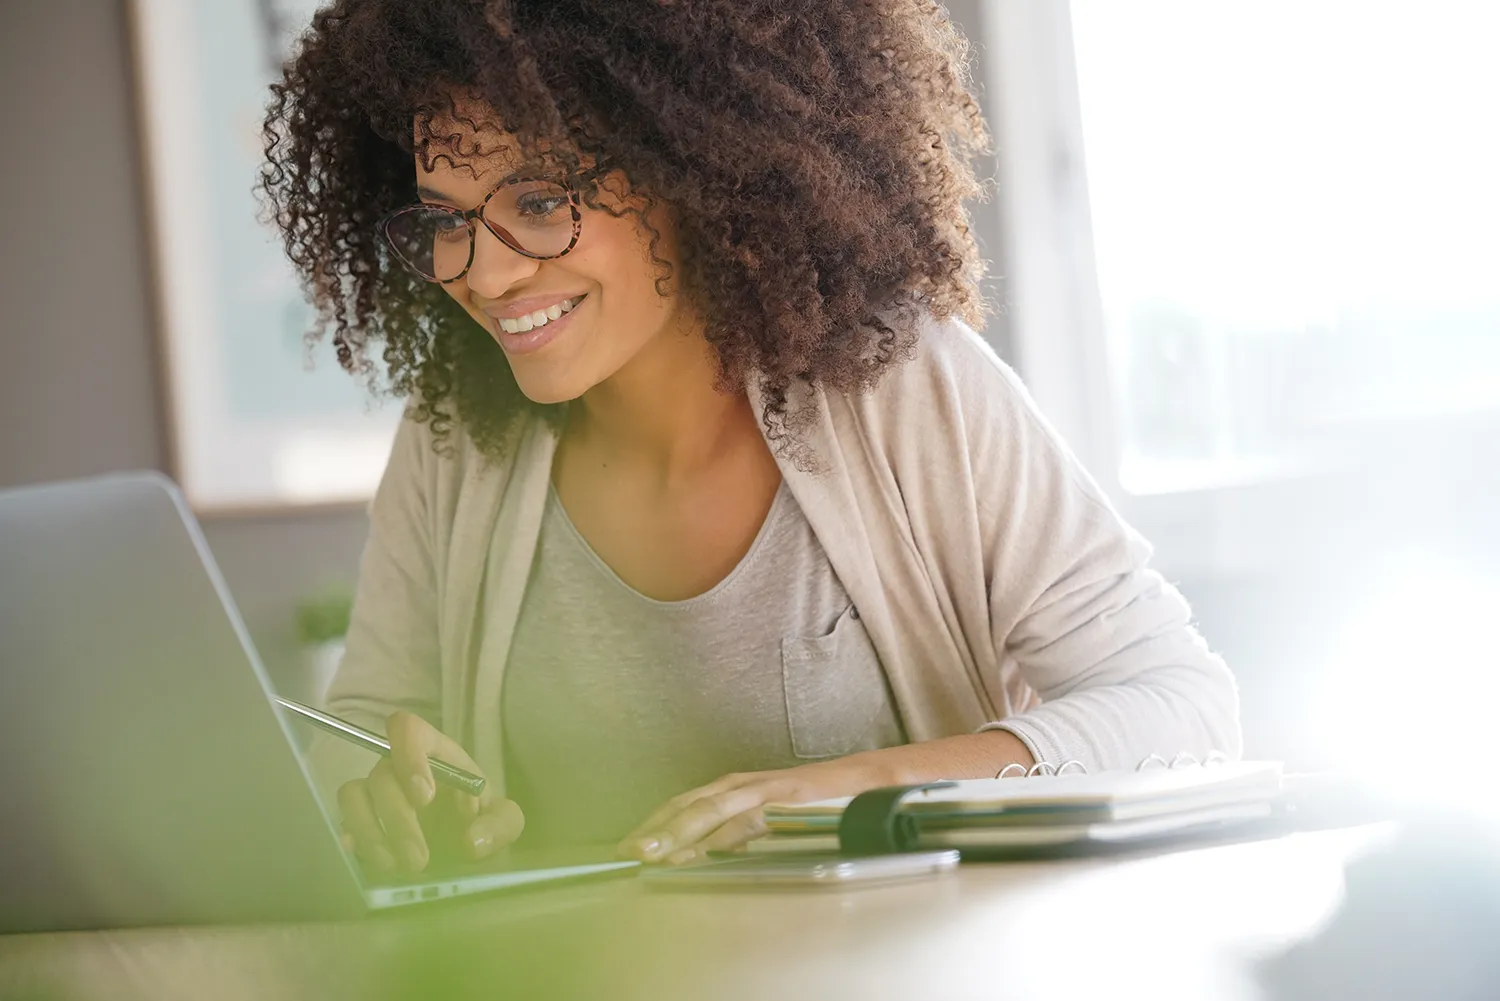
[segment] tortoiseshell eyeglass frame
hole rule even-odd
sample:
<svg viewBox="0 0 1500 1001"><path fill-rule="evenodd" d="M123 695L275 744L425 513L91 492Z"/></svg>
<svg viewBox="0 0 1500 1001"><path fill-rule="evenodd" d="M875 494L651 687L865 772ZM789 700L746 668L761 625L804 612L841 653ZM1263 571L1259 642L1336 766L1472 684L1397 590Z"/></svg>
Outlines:
<svg viewBox="0 0 1500 1001"><path fill-rule="evenodd" d="M573 250L581 236L580 190L594 183L611 168L601 166L572 174L561 180L538 173L523 172L507 177L494 187L477 206L469 210L425 204L406 205L389 213L378 222L379 232L398 260L408 271L430 283L447 284L463 279L473 265L476 248L475 220L480 223L506 246L525 257L536 260L551 260L563 257ZM484 210L495 195L512 185L526 182L556 183L567 193L572 222L572 235L566 247L557 253L544 255L530 252L511 234L485 217ZM408 260L390 234L389 225L403 214L417 211L448 213L462 220L470 232L468 259L459 273L450 278L438 278L421 271Z"/></svg>

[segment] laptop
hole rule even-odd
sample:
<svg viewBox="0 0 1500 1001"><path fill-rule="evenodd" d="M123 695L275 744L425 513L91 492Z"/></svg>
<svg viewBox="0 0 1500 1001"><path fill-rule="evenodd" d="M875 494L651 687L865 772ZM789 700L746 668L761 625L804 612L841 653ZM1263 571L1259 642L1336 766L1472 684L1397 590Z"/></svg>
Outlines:
<svg viewBox="0 0 1500 1001"><path fill-rule="evenodd" d="M599 854L505 853L494 862L398 881L376 881L339 847L335 809L317 794L292 727L303 725L274 706L268 677L195 520L175 484L158 473L131 473L0 491L0 841L0 932L200 923L343 918L452 896L627 871L636 865Z"/></svg>

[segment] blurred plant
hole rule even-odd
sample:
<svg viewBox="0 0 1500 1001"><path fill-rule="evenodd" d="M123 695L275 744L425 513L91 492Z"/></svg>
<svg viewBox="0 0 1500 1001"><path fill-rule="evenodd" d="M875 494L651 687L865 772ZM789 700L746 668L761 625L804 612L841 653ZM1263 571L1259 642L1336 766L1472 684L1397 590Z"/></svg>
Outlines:
<svg viewBox="0 0 1500 1001"><path fill-rule="evenodd" d="M347 632L352 604L352 594L348 589L341 588L330 590L300 602L296 609L296 633L299 643L304 646L313 646L342 639Z"/></svg>

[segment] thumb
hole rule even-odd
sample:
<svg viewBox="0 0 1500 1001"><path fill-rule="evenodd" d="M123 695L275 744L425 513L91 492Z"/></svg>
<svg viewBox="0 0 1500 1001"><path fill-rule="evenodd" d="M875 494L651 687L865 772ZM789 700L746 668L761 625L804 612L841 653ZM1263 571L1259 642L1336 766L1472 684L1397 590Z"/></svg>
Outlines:
<svg viewBox="0 0 1500 1001"><path fill-rule="evenodd" d="M520 808L514 801L498 798L482 805L479 814L467 828L465 834L466 847L472 859L482 859L515 841L524 829L524 816Z"/></svg>

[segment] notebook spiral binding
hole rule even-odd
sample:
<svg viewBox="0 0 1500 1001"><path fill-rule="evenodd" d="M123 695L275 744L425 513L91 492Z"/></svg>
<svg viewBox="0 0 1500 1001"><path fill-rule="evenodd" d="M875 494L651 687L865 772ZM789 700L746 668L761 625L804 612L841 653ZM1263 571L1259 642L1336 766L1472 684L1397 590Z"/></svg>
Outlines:
<svg viewBox="0 0 1500 1001"><path fill-rule="evenodd" d="M994 778L1049 776L1059 776L1065 774L1088 774L1088 769L1082 762L1071 759L1060 764L1049 762L1038 762L1028 767L1017 763L1009 763L996 774ZM1202 759L1188 752L1180 752L1169 760L1160 755L1153 753L1140 761L1133 770L1140 772L1155 768L1172 769L1199 766L1205 767L1222 764L1228 761L1228 757L1220 751L1213 751Z"/></svg>

